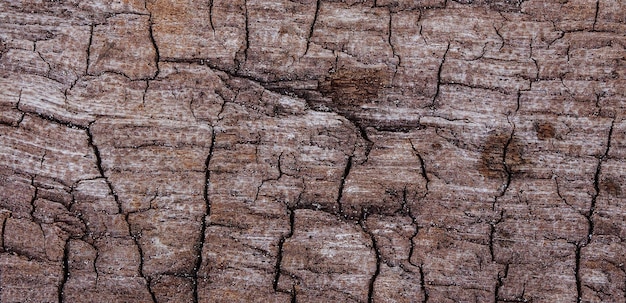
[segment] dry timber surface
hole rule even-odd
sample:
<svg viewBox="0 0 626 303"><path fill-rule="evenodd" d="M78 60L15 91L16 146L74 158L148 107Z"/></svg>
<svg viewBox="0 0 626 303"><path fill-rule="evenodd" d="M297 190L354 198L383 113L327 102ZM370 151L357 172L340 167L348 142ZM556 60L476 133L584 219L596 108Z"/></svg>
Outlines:
<svg viewBox="0 0 626 303"><path fill-rule="evenodd" d="M198 1L148 0L2 0L0 8L0 302L584 302L626 302L626 290L626 178L626 3L621 0L298 0L220 0Z"/></svg>

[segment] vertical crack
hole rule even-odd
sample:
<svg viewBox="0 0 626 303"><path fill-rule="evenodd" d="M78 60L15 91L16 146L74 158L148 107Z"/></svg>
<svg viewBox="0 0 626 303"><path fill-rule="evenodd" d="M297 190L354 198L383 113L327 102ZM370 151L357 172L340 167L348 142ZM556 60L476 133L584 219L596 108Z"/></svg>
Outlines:
<svg viewBox="0 0 626 303"><path fill-rule="evenodd" d="M594 21L592 27L592 31L595 31L595 29L597 22L599 12L599 8L600 2L599 0L596 1L595 10L595 14Z"/></svg>
<svg viewBox="0 0 626 303"><path fill-rule="evenodd" d="M152 290L151 285L151 279L150 277L146 277L143 272L144 264L144 257L143 250L139 242L140 234L139 236L135 235L132 235L131 237L137 247L140 258L139 267L138 269L140 277L144 279L146 283L146 287L151 297L152 302L155 303L157 302L155 294ZM130 214L126 214L125 217L126 222L128 222L128 215ZM130 226L129 224L129 228L130 230Z"/></svg>
<svg viewBox="0 0 626 303"><path fill-rule="evenodd" d="M100 257L100 254L98 249L93 245L92 246L94 249L96 254L94 258L93 265L93 269L96 275L95 281L95 285L96 289L99 281L99 276L100 274L98 269L96 265L97 264Z"/></svg>
<svg viewBox="0 0 626 303"><path fill-rule="evenodd" d="M295 285L293 285L292 288L292 292L291 303L297 303L297 296L296 298L297 293Z"/></svg>
<svg viewBox="0 0 626 303"><path fill-rule="evenodd" d="M146 102L146 96L149 89L150 84L150 80L146 80L146 85L142 95L142 107L145 108ZM192 113L193 115L193 112Z"/></svg>
<svg viewBox="0 0 626 303"><path fill-rule="evenodd" d="M321 3L321 0L317 0L316 4L316 8L315 12L309 31L308 35L307 40L306 48L303 56L307 55L309 49L312 36L314 32L315 25L318 17Z"/></svg>
<svg viewBox="0 0 626 303"><path fill-rule="evenodd" d="M514 137L516 127L514 123L511 123L513 126L509 137L505 143L503 148L502 157L502 164L506 175L504 184L502 185L502 189L498 195L494 197L492 204L492 211L495 211L496 205L499 198L503 197L506 193L510 185L512 177L512 172L510 167L506 160L509 147ZM508 116L507 119L508 121Z"/></svg>
<svg viewBox="0 0 626 303"><path fill-rule="evenodd" d="M602 164L608 156L611 145L611 139L614 129L615 117L611 123L604 153L598 158L598 162L594 176L594 193L591 198L590 207L587 213L584 215L588 224L587 237L576 244L575 257L575 273L577 292L577 301L578 303L582 302L582 282L580 274L580 270L581 250L591 242L595 226L592 218L595 212L597 199L600 193L599 179L601 174Z"/></svg>
<svg viewBox="0 0 626 303"><path fill-rule="evenodd" d="M151 288L151 279L145 276L143 272L143 268L144 258L143 251L138 239L141 235L133 235L128 218L129 213L124 214L122 207L117 194L112 184L105 174L102 166L102 162L101 155L97 146L93 140L93 135L91 131L91 124L86 128L86 132L88 137L88 145L93 149L96 159L96 165L101 177L103 178L109 189L109 192L113 197L117 205L119 214L123 214L129 229L129 233L135 244L137 248L140 257L139 261L139 275L145 280L147 289L151 296L152 302L156 303L156 298L154 293Z"/></svg>
<svg viewBox="0 0 626 303"><path fill-rule="evenodd" d="M362 217L359 223L363 231L368 234L371 240L372 244L372 248L374 249L376 260L376 268L369 282L368 293L368 298L367 302L372 303L373 299L375 284L377 278L380 273L381 258L381 254L378 248L377 242L375 237L373 233L368 229L365 223L367 219L367 212L365 209L362 213Z"/></svg>
<svg viewBox="0 0 626 303"><path fill-rule="evenodd" d="M427 193L428 193L429 188L430 180L427 174L427 169L426 171L425 163L421 155L413 143L412 140L409 140L412 149L414 153L417 157L420 163L421 171L420 173L425 180L426 181L426 185L425 185Z"/></svg>
<svg viewBox="0 0 626 303"><path fill-rule="evenodd" d="M423 297L422 303L427 303L429 299L429 292L427 288L425 286L425 274L423 268L423 264L422 264L417 268L419 268L420 280L420 286L424 294L424 299Z"/></svg>
<svg viewBox="0 0 626 303"><path fill-rule="evenodd" d="M287 239L292 237L294 232L295 214L294 209L289 209L289 214L290 230L288 234L284 236L279 240L278 247L278 251L276 263L274 269L274 274L273 287L274 291L278 291L278 285L281 273L281 267L283 255L283 248L284 244ZM292 289L292 300L296 299L295 298L295 289Z"/></svg>
<svg viewBox="0 0 626 303"><path fill-rule="evenodd" d="M86 132L88 137L88 144L92 149L96 158L96 165L100 175L105 181L109 189L109 193L113 196L115 202L116 202L118 209L118 213L121 214L123 213L122 207L117 194L113 187L112 183L108 179L105 174L102 166L102 162L101 155L98 148L95 144L93 140L93 135L91 131L91 124L86 128Z"/></svg>
<svg viewBox="0 0 626 303"><path fill-rule="evenodd" d="M442 69L446 59L447 54L450 48L450 42L448 42L446 49L443 56L440 64L438 68L437 77L436 90L434 96L432 100L431 107L434 107L435 105L440 92L441 78Z"/></svg>
<svg viewBox="0 0 626 303"><path fill-rule="evenodd" d="M215 33L215 27L213 21L213 14L214 0L209 0L209 22L210 26L214 33Z"/></svg>
<svg viewBox="0 0 626 303"><path fill-rule="evenodd" d="M244 62L247 62L248 57L249 41L249 18L247 0L244 0L245 18L245 39L244 58Z"/></svg>
<svg viewBox="0 0 626 303"><path fill-rule="evenodd" d="M339 214L345 217L347 216L343 213L343 207L341 201L343 193L345 182L350 172L352 166L353 156L354 155L350 155L347 160L347 161L343 174L341 178L339 187L338 191L337 202Z"/></svg>
<svg viewBox="0 0 626 303"><path fill-rule="evenodd" d="M408 206L407 199L407 188L405 187L404 186L402 198L403 200L403 211L404 211L408 214L411 219L411 222L414 227L414 230L409 240L410 241L409 245L409 252L407 257L408 259L408 263L412 265L417 266L416 264L412 263L411 259L414 253L415 247L414 240L417 236L419 233L420 228L417 222L417 218L413 215L411 208Z"/></svg>
<svg viewBox="0 0 626 303"><path fill-rule="evenodd" d="M414 241L417 236L419 232L419 225L416 217L413 213L407 202L407 191L406 186L403 190L403 205L406 205L406 211L412 221L412 223L415 227L414 231L410 238L410 244L408 260L409 264L416 266L411 260L414 253L415 246ZM408 140L414 153L418 159L420 164L420 173L427 183L425 185L426 193L420 198L423 199L427 196L429 192L429 188L430 180L427 173L425 162L423 158L418 150L415 146L412 140Z"/></svg>
<svg viewBox="0 0 626 303"><path fill-rule="evenodd" d="M31 177L31 184L29 184L35 188L33 196L31 199L30 204L31 208L29 213L32 220L33 219L34 221L35 204L34 204L38 197L39 188L35 185L34 181L34 177L35 176Z"/></svg>
<svg viewBox="0 0 626 303"><path fill-rule="evenodd" d="M5 250L5 242L4 244L5 238L6 224L7 218L4 218L2 224L2 233L0 241L0 247L4 253ZM11 217L11 215L8 216Z"/></svg>
<svg viewBox="0 0 626 303"><path fill-rule="evenodd" d="M152 78L153 79L157 77L159 75L160 71L159 67L160 55L159 49L153 34L153 16L152 12L149 11L147 7L147 1L144 2L144 7L149 13L149 37L155 51L155 59L156 71Z"/></svg>
<svg viewBox="0 0 626 303"><path fill-rule="evenodd" d="M499 294L500 290L504 284L504 283L503 279L507 278L509 270L509 263L505 264L504 273L501 275L500 271L498 271L496 284L494 290L494 303L501 301L499 297Z"/></svg>
<svg viewBox="0 0 626 303"><path fill-rule="evenodd" d="M36 50L36 44L38 42L34 42L34 47L33 51L37 53L38 57L45 63L47 64L48 70L45 75L45 77L50 78L50 75L53 69L52 68L51 64L44 58L40 52Z"/></svg>
<svg viewBox="0 0 626 303"><path fill-rule="evenodd" d="M92 24L90 24L90 34L86 51L86 61L85 74L88 75L88 71L90 63L90 53L93 40L93 35L95 26L92 22Z"/></svg>
<svg viewBox="0 0 626 303"><path fill-rule="evenodd" d="M494 25L493 27L497 36L501 39L501 44L499 48L499 52L502 49L505 43L504 41L505 41L499 30L499 28L498 28Z"/></svg>
<svg viewBox="0 0 626 303"><path fill-rule="evenodd" d="M362 162L361 164L363 164L368 161L369 157L369 155L372 149L374 144L369 137L365 128L361 125L356 120L352 121L354 120L348 120L351 121L358 129L359 133L361 137L365 142L365 158Z"/></svg>
<svg viewBox="0 0 626 303"><path fill-rule="evenodd" d="M399 55L396 52L394 44L392 42L392 24L393 20L392 18L393 14L390 7L389 12L388 35L387 40L387 41L391 48L393 57L398 59L398 62L396 66L396 70L394 72L394 78L395 76L398 68L401 64L401 59Z"/></svg>
<svg viewBox="0 0 626 303"><path fill-rule="evenodd" d="M577 299L577 303L581 303L582 301L582 283L580 275L580 266L581 252L581 248L585 246L578 244L576 245L575 256L575 277L576 281Z"/></svg>
<svg viewBox="0 0 626 303"><path fill-rule="evenodd" d="M493 243L495 232L496 225L502 222L504 217L504 211L503 209L500 213L500 217L495 221L490 222L489 224L490 228L489 239L489 249L491 260L494 263L495 259Z"/></svg>
<svg viewBox="0 0 626 303"><path fill-rule="evenodd" d="M196 261L193 270L192 279L193 277L193 302L198 303L198 274L203 261L202 253L205 242L205 235L207 222L207 218L210 216L211 206L209 198L210 172L210 163L213 156L216 137L215 129L212 127L211 140L211 144L208 155L205 161L205 182L203 192L203 197L205 204L205 213L201 220L201 228L196 253Z"/></svg>
<svg viewBox="0 0 626 303"><path fill-rule="evenodd" d="M64 246L63 256L62 263L62 267L63 275L58 287L58 301L59 303L63 303L64 301L64 287L69 278L69 247L70 241L71 240L67 239Z"/></svg>

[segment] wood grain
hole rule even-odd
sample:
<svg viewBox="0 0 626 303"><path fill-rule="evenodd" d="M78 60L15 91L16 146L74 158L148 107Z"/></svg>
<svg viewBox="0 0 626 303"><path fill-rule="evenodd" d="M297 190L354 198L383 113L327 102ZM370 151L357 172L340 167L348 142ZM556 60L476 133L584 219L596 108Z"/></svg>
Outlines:
<svg viewBox="0 0 626 303"><path fill-rule="evenodd" d="M425 0L211 1L135 0L82 2L70 1L2 1L0 14L0 302L626 302L626 202L624 194L626 146L626 5L618 0Z"/></svg>

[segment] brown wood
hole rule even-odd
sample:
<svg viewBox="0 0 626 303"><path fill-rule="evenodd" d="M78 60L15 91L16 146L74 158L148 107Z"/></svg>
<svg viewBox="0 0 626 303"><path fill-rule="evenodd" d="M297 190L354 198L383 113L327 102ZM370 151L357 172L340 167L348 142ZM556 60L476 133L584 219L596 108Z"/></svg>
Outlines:
<svg viewBox="0 0 626 303"><path fill-rule="evenodd" d="M0 10L0 302L626 302L626 197L622 188L626 179L626 50L626 6L621 0L492 0L266 1L248 0L174 1L170 0L62 1L3 1Z"/></svg>

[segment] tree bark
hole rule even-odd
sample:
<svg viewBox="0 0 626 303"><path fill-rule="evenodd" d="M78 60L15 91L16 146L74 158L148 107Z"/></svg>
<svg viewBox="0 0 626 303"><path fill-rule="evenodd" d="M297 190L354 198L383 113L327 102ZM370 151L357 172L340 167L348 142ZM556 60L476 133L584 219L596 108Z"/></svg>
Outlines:
<svg viewBox="0 0 626 303"><path fill-rule="evenodd" d="M626 180L626 115L626 5L618 0L341 0L91 1L2 1L0 12L0 302L626 302L626 194L620 189Z"/></svg>

